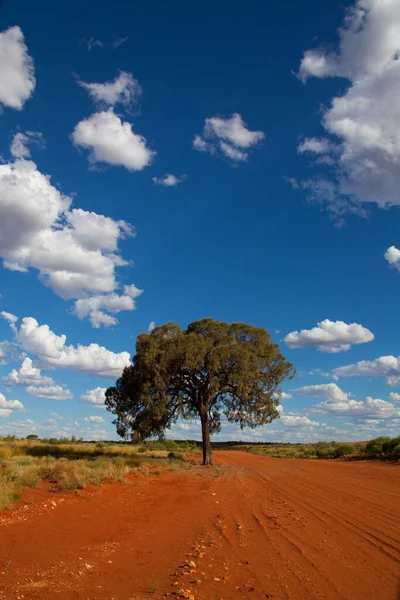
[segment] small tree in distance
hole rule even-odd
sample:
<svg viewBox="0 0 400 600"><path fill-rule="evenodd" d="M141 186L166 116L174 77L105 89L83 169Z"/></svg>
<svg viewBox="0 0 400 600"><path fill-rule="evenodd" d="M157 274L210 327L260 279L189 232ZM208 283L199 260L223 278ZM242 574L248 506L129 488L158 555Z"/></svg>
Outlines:
<svg viewBox="0 0 400 600"><path fill-rule="evenodd" d="M148 334L142 334L138 336L132 365L126 367L114 386L107 389L105 402L108 410L116 415L115 424L119 435L126 438L130 435L135 442L143 441L152 437L163 437L167 429L179 419L187 420L200 418L203 444L203 465L212 465L210 435L220 431L221 413L229 422L238 423L241 428L263 426L279 416L279 386L284 380L294 377L294 367L282 356L278 345L271 343L269 333L264 329L241 323L228 324L207 318L192 323L184 330L172 323L156 327Z"/></svg>

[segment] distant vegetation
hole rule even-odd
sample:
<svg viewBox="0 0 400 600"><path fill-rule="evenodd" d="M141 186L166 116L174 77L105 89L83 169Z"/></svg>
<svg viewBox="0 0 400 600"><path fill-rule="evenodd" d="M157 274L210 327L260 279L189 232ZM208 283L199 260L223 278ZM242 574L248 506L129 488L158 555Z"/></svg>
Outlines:
<svg viewBox="0 0 400 600"><path fill-rule="evenodd" d="M33 436L20 440L12 436L0 439L0 510L12 505L24 489L37 487L42 482L47 482L51 491L79 490L92 485L99 485L104 481L122 481L130 473L145 475L151 473L160 474L160 468L174 470L184 464L185 454L198 452L197 445L184 442L178 444L171 440L151 442L137 446L104 442L90 443L66 438L59 440L55 438L39 440Z"/></svg>
<svg viewBox="0 0 400 600"><path fill-rule="evenodd" d="M283 443L277 444L273 443L265 444L244 444L239 446L242 449L255 454L268 456L276 458L321 459L335 459L345 457L356 459L367 459L371 458L400 460L400 436L394 438L386 437L381 437L365 442L339 443L341 442L319 442L311 444L297 444ZM231 444L230 449L239 447Z"/></svg>

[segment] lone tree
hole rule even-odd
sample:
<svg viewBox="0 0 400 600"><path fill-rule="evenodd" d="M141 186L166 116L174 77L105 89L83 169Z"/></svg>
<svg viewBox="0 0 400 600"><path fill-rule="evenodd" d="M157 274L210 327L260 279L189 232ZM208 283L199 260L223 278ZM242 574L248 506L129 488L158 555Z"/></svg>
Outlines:
<svg viewBox="0 0 400 600"><path fill-rule="evenodd" d="M287 378L292 378L295 372L292 364L287 361L280 352L279 346L271 343L267 330L240 323L227 324L207 318L191 323L186 330L181 330L177 324L171 323L154 328L150 334L142 334L138 336L132 365L126 367L114 387L107 388L105 404L108 410L116 415L115 424L119 435L126 438L130 435L134 442L143 441L152 437L163 437L165 430L179 419L200 419L202 428L203 452L203 465L212 465L210 435L219 431L221 414L230 422L239 423L241 428L265 425L279 416L279 386Z"/></svg>

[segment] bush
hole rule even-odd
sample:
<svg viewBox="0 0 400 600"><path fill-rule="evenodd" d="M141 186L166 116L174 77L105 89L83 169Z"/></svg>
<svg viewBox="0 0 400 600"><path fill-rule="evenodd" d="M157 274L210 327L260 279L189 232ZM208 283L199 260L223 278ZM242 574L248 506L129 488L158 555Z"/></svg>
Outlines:
<svg viewBox="0 0 400 600"><path fill-rule="evenodd" d="M400 454L400 436L392 438L386 436L382 436L371 440L366 444L364 451L367 455L372 457L385 455L387 456Z"/></svg>
<svg viewBox="0 0 400 600"><path fill-rule="evenodd" d="M322 445L324 446L317 447L315 453L318 458L332 458L334 457L335 449L333 446L326 445Z"/></svg>
<svg viewBox="0 0 400 600"><path fill-rule="evenodd" d="M183 453L171 451L171 452L168 453L168 457L169 459L173 459L183 461L185 460L184 454Z"/></svg>
<svg viewBox="0 0 400 600"><path fill-rule="evenodd" d="M384 452L383 448L388 446L387 445L391 442L391 438L382 436L371 440L367 443L365 449L365 453L369 455L374 455L374 456L382 454Z"/></svg>
<svg viewBox="0 0 400 600"><path fill-rule="evenodd" d="M339 458L344 456L353 454L355 450L354 446L350 444L339 444L334 450L334 458Z"/></svg>

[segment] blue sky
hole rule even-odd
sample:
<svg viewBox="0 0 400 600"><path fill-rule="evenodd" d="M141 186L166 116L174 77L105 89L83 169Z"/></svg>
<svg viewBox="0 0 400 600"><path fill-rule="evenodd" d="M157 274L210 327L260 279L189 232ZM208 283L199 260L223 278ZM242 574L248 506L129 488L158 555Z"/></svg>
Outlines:
<svg viewBox="0 0 400 600"><path fill-rule="evenodd" d="M237 12L226 2L191 5L181 2L114 3L73 1L67 4L15 2L3 2L0 25L0 127L0 255L3 260L0 307L3 318L0 323L0 431L4 433L83 436L87 438L116 438L110 415L102 408L103 390L112 384L134 351L136 336L155 324L174 321L183 326L205 316L227 321L244 321L266 328L298 370L296 378L284 386L281 419L264 429L240 432L225 423L220 439L286 440L367 439L382 433L397 434L400 423L400 376L398 298L400 282L400 193L400 8L396 0L366 0L338 5L332 1L268 5L254 0ZM200 437L198 423L178 424L170 434L179 437Z"/></svg>

